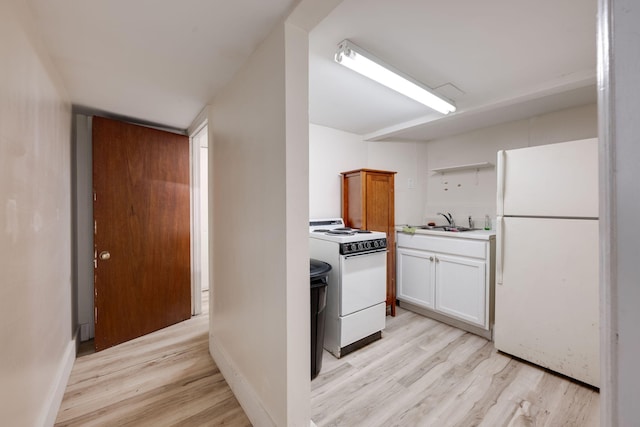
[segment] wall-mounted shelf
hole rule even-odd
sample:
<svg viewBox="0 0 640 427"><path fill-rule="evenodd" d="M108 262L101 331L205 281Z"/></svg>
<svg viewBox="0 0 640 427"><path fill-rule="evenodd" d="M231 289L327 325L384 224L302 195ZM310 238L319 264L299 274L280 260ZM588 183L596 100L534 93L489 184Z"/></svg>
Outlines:
<svg viewBox="0 0 640 427"><path fill-rule="evenodd" d="M456 165L447 167L435 168L431 169L431 172L436 173L443 173L457 171L478 169L490 168L494 167L494 164L489 162L479 162L481 163L476 163L461 165Z"/></svg>

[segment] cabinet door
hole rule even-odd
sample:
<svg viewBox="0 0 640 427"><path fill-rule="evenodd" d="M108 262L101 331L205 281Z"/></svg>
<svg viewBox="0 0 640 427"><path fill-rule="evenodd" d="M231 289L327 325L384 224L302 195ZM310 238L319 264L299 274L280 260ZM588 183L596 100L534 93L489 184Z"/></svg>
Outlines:
<svg viewBox="0 0 640 427"><path fill-rule="evenodd" d="M387 173L377 173L367 172L366 177L365 216L363 225L368 230L384 232L390 234L389 238L392 239L391 232L395 224L394 213L394 175Z"/></svg>
<svg viewBox="0 0 640 427"><path fill-rule="evenodd" d="M435 292L436 296L435 309L448 315L486 328L486 296L485 276L486 262L460 257L447 256L438 254L436 258L436 287Z"/></svg>
<svg viewBox="0 0 640 427"><path fill-rule="evenodd" d="M434 280L435 276L434 267L435 256L429 252L410 250L411 249L397 248L397 270L398 298L403 301L427 308L434 309Z"/></svg>

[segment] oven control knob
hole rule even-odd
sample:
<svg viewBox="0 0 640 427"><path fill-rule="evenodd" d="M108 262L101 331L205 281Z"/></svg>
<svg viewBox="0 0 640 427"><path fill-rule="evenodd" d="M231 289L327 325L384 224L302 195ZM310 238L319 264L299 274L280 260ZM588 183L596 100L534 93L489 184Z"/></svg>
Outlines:
<svg viewBox="0 0 640 427"><path fill-rule="evenodd" d="M366 241L368 242L364 242L366 243L364 244L366 249L370 249L371 247L371 246L370 242Z"/></svg>

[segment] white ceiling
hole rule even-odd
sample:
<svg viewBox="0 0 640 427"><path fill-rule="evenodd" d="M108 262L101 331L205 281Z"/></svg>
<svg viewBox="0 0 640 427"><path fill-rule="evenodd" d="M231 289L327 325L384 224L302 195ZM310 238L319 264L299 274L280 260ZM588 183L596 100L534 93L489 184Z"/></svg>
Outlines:
<svg viewBox="0 0 640 427"><path fill-rule="evenodd" d="M493 0L482 2L475 0L438 1L434 0L344 0L310 35L310 120L315 123L363 135L368 139L423 140L596 101L596 0ZM28 0L51 56L76 106L185 130L204 106L231 77L277 22L287 15L297 0L175 0ZM444 117L332 62L337 43L347 38L407 74L455 100L458 112Z"/></svg>
<svg viewBox="0 0 640 427"><path fill-rule="evenodd" d="M446 1L426 0L345 0L310 34L310 114L313 122L365 135L369 139L426 139L596 101L596 21L597 5L595 0L545 0L537 1L491 0L487 1L467 0ZM346 38L427 86L439 90L457 103L458 111L446 117L362 77L330 60L338 43Z"/></svg>
<svg viewBox="0 0 640 427"><path fill-rule="evenodd" d="M224 86L276 24L290 12L297 0L27 0L53 60L59 71L74 105L175 128L186 129L215 94Z"/></svg>

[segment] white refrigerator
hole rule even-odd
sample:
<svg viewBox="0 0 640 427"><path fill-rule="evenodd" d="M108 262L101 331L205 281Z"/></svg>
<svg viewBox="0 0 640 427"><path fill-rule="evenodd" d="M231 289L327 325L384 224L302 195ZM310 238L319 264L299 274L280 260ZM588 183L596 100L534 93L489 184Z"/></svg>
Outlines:
<svg viewBox="0 0 640 427"><path fill-rule="evenodd" d="M598 212L598 157L597 138L498 152L497 239L494 340L496 349L599 388L599 289Z"/></svg>

